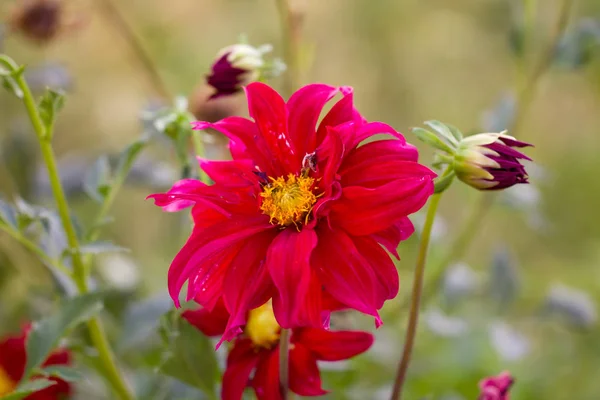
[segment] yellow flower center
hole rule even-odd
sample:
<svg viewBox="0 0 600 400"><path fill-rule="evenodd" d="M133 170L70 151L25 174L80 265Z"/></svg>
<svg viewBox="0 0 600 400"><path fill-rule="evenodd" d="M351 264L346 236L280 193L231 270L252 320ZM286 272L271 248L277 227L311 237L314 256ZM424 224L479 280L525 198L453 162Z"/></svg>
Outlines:
<svg viewBox="0 0 600 400"><path fill-rule="evenodd" d="M261 206L261 211L270 217L270 222L285 226L292 224L296 224L307 218L309 213L316 202L317 198L313 192L314 178L306 176L298 176L290 174L286 177L270 178L271 182L263 188L261 195L263 199Z"/></svg>
<svg viewBox="0 0 600 400"><path fill-rule="evenodd" d="M13 391L16 386L16 383L12 380L1 366L0 367L0 397L5 395Z"/></svg>
<svg viewBox="0 0 600 400"><path fill-rule="evenodd" d="M271 348L279 341L280 327L276 320L274 315L271 300L260 307L257 308L250 311L245 329L245 333L251 340L256 347L267 348Z"/></svg>

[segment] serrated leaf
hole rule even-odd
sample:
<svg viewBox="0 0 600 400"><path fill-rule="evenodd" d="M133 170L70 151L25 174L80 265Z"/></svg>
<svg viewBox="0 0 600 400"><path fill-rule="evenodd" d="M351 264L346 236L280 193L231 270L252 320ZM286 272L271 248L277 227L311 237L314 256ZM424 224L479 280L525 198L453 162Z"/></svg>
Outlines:
<svg viewBox="0 0 600 400"><path fill-rule="evenodd" d="M0 223L3 223L17 230L17 212L12 205L8 203L1 199L0 200Z"/></svg>
<svg viewBox="0 0 600 400"><path fill-rule="evenodd" d="M18 400L23 399L33 393L37 392L54 385L58 383L55 381L43 378L36 378L36 379L26 382L18 387L12 392L0 398L0 400Z"/></svg>
<svg viewBox="0 0 600 400"><path fill-rule="evenodd" d="M422 128L417 127L412 129L412 132L416 135L418 139L427 144L433 147L433 148L441 150L450 154L454 154L454 151L448 144L443 141L434 133Z"/></svg>
<svg viewBox="0 0 600 400"><path fill-rule="evenodd" d="M458 142L454 135L450 129L447 125L439 121L435 120L431 120L423 123L428 126L438 133L442 137L446 139L451 145L457 146Z"/></svg>
<svg viewBox="0 0 600 400"><path fill-rule="evenodd" d="M63 91L58 91L48 88L42 96L39 101L38 106L40 117L46 127L52 126L53 125L57 115L64 105L65 97Z"/></svg>
<svg viewBox="0 0 600 400"><path fill-rule="evenodd" d="M103 306L101 293L89 293L77 297L66 299L60 307L57 312L43 319L37 323L33 324L32 329L27 336L26 347L27 361L23 377L28 378L32 372L42 364L57 345L61 337L62 337L79 324L89 319L99 312Z"/></svg>
<svg viewBox="0 0 600 400"><path fill-rule="evenodd" d="M93 199L99 202L103 201L107 191L106 187L110 185L111 175L111 170L109 161L107 155L101 155L86 174L83 184L85 192Z"/></svg>
<svg viewBox="0 0 600 400"><path fill-rule="evenodd" d="M82 380L84 377L83 373L74 368L61 365L50 365L36 371L42 375L48 377L55 377L63 380L69 382L76 382Z"/></svg>
<svg viewBox="0 0 600 400"><path fill-rule="evenodd" d="M197 329L179 316L177 312L171 312L162 317L160 332L161 336L166 342L167 347L164 361L160 367L160 371L165 374L204 391L216 398L215 391L220 374L213 345L210 340Z"/></svg>
<svg viewBox="0 0 600 400"><path fill-rule="evenodd" d="M80 253L85 254L92 254L94 255L106 253L125 252L129 252L130 250L126 248L116 245L114 243L106 241L99 241L90 243L80 246Z"/></svg>

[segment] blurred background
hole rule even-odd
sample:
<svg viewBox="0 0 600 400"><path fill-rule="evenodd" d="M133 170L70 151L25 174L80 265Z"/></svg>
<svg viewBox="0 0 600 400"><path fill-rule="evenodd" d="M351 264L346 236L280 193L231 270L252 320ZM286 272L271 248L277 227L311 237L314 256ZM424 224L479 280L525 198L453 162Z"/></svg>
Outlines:
<svg viewBox="0 0 600 400"><path fill-rule="evenodd" d="M593 400L600 398L600 346L597 307L600 296L600 94L600 1L576 0L566 27L552 46L562 1L492 0L425 1L306 0L296 5L303 15L302 81L354 86L356 106L367 119L388 122L417 144L409 129L431 118L450 123L467 133L504 130L520 115L516 137L536 145L527 152L536 162L528 166L531 184L515 187L493 198L470 246L458 259L448 260L448 251L482 195L458 183L445 195L435 229L429 264L446 272L429 282L405 399L476 399L479 379L509 369L516 378L512 399ZM27 79L38 94L47 86L67 91L67 100L57 122L54 144L60 159L61 175L80 225L90 226L100 206L91 196L124 147L148 133L147 111L171 104L178 94L190 99L190 111L200 119L218 119L229 114L246 114L243 94L208 104L204 79L219 49L236 42L242 33L255 45L272 42L275 54L281 57L279 20L273 0L131 0L127 1L69 0L59 1L63 26L56 35L34 39L15 23L15 12L25 1L1 0L0 5L0 50L27 66ZM190 232L187 215L165 214L144 197L165 190L182 175L175 149L168 138L154 135L135 163L109 214L114 218L99 237L131 251L97 255L94 278L115 289L105 316L118 353L142 388L158 384L152 374L163 355L156 331L160 315L172 306L166 293L166 273L171 260ZM401 294L383 307L384 324L371 351L347 363L324 365L324 387L332 390L331 399L387 399L402 346L418 233L400 247ZM4 91L0 96L0 195L4 201L50 207L54 206L36 140L20 102ZM57 280L27 250L0 232L0 335L18 329L25 321L43 316L52 307ZM526 107L514 100L523 84L522 68L534 66L548 54L548 46L554 49ZM191 389L169 381L165 393L149 390L141 399L198 398ZM350 313L336 316L335 327L374 330L371 319ZM223 138L213 134L206 137L208 157L227 157ZM88 398L105 398L92 373L79 390ZM430 164L432 152L420 145L423 163ZM151 62L160 81L147 71ZM414 215L417 227L424 215ZM37 27L53 21L42 18ZM185 394L171 398L171 390Z"/></svg>

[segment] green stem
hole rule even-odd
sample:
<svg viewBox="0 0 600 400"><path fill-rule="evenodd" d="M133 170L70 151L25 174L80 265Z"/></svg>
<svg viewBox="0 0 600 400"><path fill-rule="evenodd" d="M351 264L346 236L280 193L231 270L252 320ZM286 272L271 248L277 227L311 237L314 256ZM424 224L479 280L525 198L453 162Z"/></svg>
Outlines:
<svg viewBox="0 0 600 400"><path fill-rule="evenodd" d="M414 345L417 328L421 296L422 292L427 253L432 229L436 213L441 196L441 192L432 196L430 202L422 232L412 289L412 296L411 305L402 356L397 372L392 394L390 400L400 400L403 386L410 361Z"/></svg>
<svg viewBox="0 0 600 400"><path fill-rule="evenodd" d="M35 243L23 235L19 232L12 229L6 225L0 225L0 230L2 230L24 246L27 249L36 255L41 260L45 263L55 268L63 273L68 277L71 276L71 271L63 264L59 261L53 259L49 256Z"/></svg>
<svg viewBox="0 0 600 400"><path fill-rule="evenodd" d="M287 68L287 70L284 75L284 91L287 96L291 95L300 85L300 73L299 60L300 46L301 16L299 13L295 13L291 10L289 0L276 0L281 27L282 43L284 58Z"/></svg>
<svg viewBox="0 0 600 400"><path fill-rule="evenodd" d="M192 140L194 151L197 156L203 157L205 154L205 149L203 139L204 131L192 131ZM210 180L208 176L196 162L198 170L199 177L202 182L208 185L210 184Z"/></svg>
<svg viewBox="0 0 600 400"><path fill-rule="evenodd" d="M280 386L281 395L283 400L288 400L289 388L289 357L290 335L290 329L281 329L280 337L279 342L279 364Z"/></svg>
<svg viewBox="0 0 600 400"><path fill-rule="evenodd" d="M22 74L17 74L15 79L23 94L23 102L39 140L41 152L47 169L50 183L58 211L66 236L73 263L73 270L72 277L80 293L88 292L86 268L81 255L78 238L71 217L67 200L60 179L55 156L51 142L51 128L46 128L39 114L33 95ZM130 400L134 398L122 378L118 370L113 356L100 322L97 318L92 318L87 324L91 339L97 351L106 373L107 378L119 397L124 400Z"/></svg>

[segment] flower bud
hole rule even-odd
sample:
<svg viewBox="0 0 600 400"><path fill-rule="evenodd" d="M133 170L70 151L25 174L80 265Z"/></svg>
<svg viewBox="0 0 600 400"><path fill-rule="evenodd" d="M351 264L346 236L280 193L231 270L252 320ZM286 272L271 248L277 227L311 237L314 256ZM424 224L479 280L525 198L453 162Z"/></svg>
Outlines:
<svg viewBox="0 0 600 400"><path fill-rule="evenodd" d="M520 159L531 161L530 158L515 149L530 146L531 144L521 142L510 136L503 133L481 133L462 139L454 156L453 165L454 172L459 179L477 189L484 190L498 190L507 188L520 183L528 183L528 176L524 166L520 163Z"/></svg>
<svg viewBox="0 0 600 400"><path fill-rule="evenodd" d="M13 11L9 21L9 25L14 32L18 32L30 39L40 44L44 44L54 39L66 28L72 28L81 24L80 18L66 18L65 13L65 7L62 0L20 0Z"/></svg>
<svg viewBox="0 0 600 400"><path fill-rule="evenodd" d="M233 94L241 90L241 87L255 81L272 76L277 75L285 69L284 63L277 59L268 62L263 55L272 51L272 45L263 45L257 48L247 44L236 44L223 48L217 55L217 59L212 67L212 72L207 78L207 83L217 90L210 99Z"/></svg>
<svg viewBox="0 0 600 400"><path fill-rule="evenodd" d="M485 378L479 383L480 393L478 400L509 400L509 390L513 384L514 380L508 371L500 374L501 375Z"/></svg>

